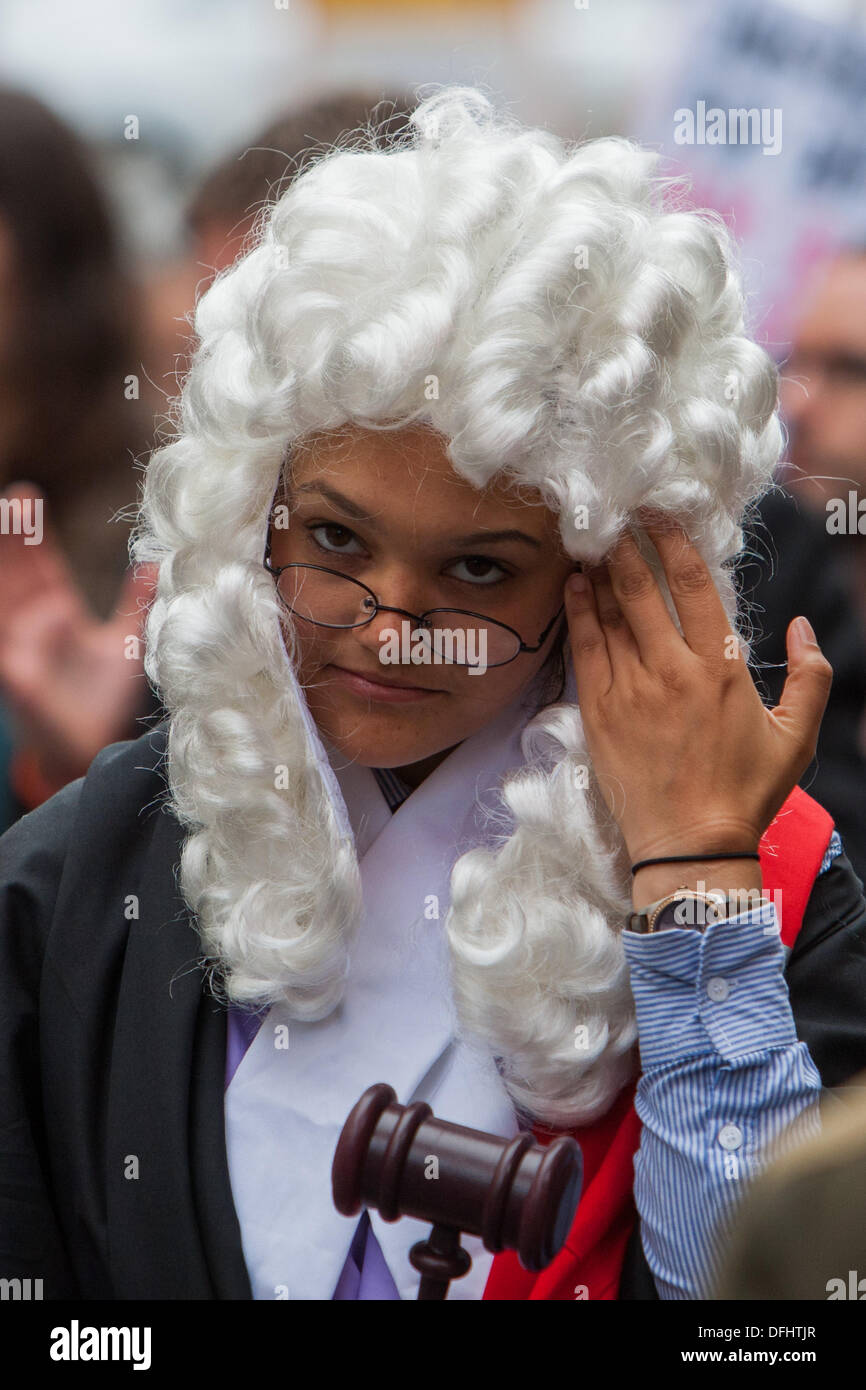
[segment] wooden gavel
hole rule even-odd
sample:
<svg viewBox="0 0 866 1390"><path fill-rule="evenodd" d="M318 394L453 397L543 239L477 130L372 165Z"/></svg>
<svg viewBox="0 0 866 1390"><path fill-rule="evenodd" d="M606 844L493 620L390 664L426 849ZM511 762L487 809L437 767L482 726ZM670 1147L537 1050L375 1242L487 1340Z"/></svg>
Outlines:
<svg viewBox="0 0 866 1390"><path fill-rule="evenodd" d="M421 1100L403 1107L391 1086L379 1082L366 1090L347 1117L337 1145L332 1166L332 1194L337 1211L351 1217L364 1207L376 1209L390 1223L405 1215L434 1223L429 1238L412 1246L409 1259L421 1276L418 1300L445 1299L451 1279L464 1276L471 1267L471 1257L460 1245L461 1232L479 1236L490 1252L514 1249L526 1270L543 1270L561 1248L571 1228L581 1192L583 1169L581 1149L572 1137L560 1134L547 1146L539 1145L529 1131L508 1139L436 1119L429 1105ZM432 1160L436 1161L435 1177L428 1171Z"/></svg>

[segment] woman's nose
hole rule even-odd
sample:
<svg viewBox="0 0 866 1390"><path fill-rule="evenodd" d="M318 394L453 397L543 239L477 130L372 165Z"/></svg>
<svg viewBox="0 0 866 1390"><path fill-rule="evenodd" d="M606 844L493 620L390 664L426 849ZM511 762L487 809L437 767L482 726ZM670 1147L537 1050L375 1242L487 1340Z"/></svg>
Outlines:
<svg viewBox="0 0 866 1390"><path fill-rule="evenodd" d="M431 607L431 600L423 594L417 582L401 583L398 578L389 582L386 578L378 585L365 577L367 584L375 595L380 606L371 621L356 629L355 636L369 650L378 653L390 634L395 632L400 639L403 622L408 623L410 632L421 626L420 617L426 607Z"/></svg>
<svg viewBox="0 0 866 1390"><path fill-rule="evenodd" d="M396 634L397 650L402 652L404 648L401 623L406 622L410 633L420 626L415 619L408 617L403 613L380 609L369 623L354 629L353 636L369 655L372 661L380 661L383 650L393 650L393 634Z"/></svg>
<svg viewBox="0 0 866 1390"><path fill-rule="evenodd" d="M383 567L376 572L372 569L359 576L376 597L378 603L382 605L376 615L375 623L382 617L392 625L398 625L406 616L417 617L429 608L437 606L437 598L430 588L429 582L425 585L416 574L408 571L405 566Z"/></svg>

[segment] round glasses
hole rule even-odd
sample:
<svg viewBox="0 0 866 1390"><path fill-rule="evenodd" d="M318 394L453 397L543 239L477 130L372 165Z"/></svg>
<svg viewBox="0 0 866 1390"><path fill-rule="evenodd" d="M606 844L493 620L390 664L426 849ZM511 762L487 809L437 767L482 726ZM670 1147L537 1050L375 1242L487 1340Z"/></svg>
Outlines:
<svg viewBox="0 0 866 1390"><path fill-rule="evenodd" d="M293 564L277 567L270 565L270 538L263 566L275 577L280 596L293 615L323 627L350 629L367 625L379 611L394 612L412 619L423 632L424 642L443 662L460 666L475 666L478 652L485 652L484 665L488 667L506 665L523 652L536 652L540 649L564 609L562 604L534 646L526 644L513 628L479 613L447 608L436 608L419 615L380 603L372 590L359 581L327 567L309 564Z"/></svg>

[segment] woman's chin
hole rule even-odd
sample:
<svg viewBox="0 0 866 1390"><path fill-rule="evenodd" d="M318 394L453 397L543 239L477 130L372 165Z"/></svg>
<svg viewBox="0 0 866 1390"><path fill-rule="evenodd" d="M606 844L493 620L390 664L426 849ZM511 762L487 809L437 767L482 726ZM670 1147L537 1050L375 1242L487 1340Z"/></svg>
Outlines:
<svg viewBox="0 0 866 1390"><path fill-rule="evenodd" d="M311 710L320 735L337 752L349 761L364 766L380 768L395 768L405 766L434 756L459 741L452 735L446 735L441 722L415 721L405 707L401 712L398 706L386 706L364 713L361 719L348 712L336 712L330 704L327 711Z"/></svg>

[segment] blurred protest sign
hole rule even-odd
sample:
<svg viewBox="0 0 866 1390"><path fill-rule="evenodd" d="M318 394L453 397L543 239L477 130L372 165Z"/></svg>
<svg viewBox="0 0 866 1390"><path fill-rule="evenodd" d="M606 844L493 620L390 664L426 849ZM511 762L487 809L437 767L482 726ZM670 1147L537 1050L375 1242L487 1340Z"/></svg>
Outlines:
<svg viewBox="0 0 866 1390"><path fill-rule="evenodd" d="M692 173L694 204L718 209L743 246L743 268L751 305L751 327L777 358L787 353L801 290L811 271L845 241L866 242L866 35L863 31L817 20L777 3L755 5L753 0L732 0L700 9L691 33L685 33L674 64L649 93L633 120L634 135Z"/></svg>

